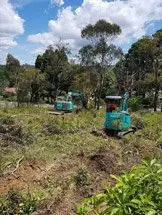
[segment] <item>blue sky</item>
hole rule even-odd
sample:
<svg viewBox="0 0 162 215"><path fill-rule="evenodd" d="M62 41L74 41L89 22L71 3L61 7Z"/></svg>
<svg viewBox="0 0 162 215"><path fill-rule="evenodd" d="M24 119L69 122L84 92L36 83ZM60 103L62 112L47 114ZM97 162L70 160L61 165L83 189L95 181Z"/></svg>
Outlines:
<svg viewBox="0 0 162 215"><path fill-rule="evenodd" d="M68 44L74 56L77 52L86 42L81 39L80 32L83 27L90 23L94 23L100 19L104 19L110 22L114 22L120 25L122 29L122 34L113 42L117 45L122 47L125 52L126 52L133 42L147 34L151 35L157 30L162 28L162 0L141 0L139 5L139 0L116 0L112 1L98 0L0 0L0 63L5 63L5 60L7 53L11 53L21 61L21 63L27 63L34 64L35 59L38 54L43 52L47 46L51 44L54 45L61 39L63 43Z"/></svg>

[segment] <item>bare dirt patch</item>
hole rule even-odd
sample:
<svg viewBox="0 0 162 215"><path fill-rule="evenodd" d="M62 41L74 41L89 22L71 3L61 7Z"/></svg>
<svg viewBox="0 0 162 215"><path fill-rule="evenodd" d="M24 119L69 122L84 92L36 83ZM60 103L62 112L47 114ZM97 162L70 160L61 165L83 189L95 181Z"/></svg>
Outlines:
<svg viewBox="0 0 162 215"><path fill-rule="evenodd" d="M33 161L31 160L26 160L22 162L17 170L13 172L12 170L1 175L0 178L0 191L1 195L7 194L7 192L11 189L16 189L20 190L23 189L28 188L31 183L38 180L42 174L43 173L39 166Z"/></svg>
<svg viewBox="0 0 162 215"><path fill-rule="evenodd" d="M117 159L118 155L117 154L114 150L115 149L106 150L101 148L98 152L93 155L89 157L89 164L91 168L95 171L103 171L109 174L116 174L118 173L117 169L118 170L117 166L118 162Z"/></svg>
<svg viewBox="0 0 162 215"><path fill-rule="evenodd" d="M86 197L93 195L95 193L103 190L107 184L114 185L114 180L109 176L112 174L116 175L120 175L123 170L130 169L133 165L141 161L142 155L147 152L141 145L134 147L128 145L122 148L119 143L119 145L105 149L106 148L102 148L94 153L93 155L87 156L82 152L77 156L72 156L68 157L60 158L42 167L32 160L24 160L19 167L15 172L10 174L4 175L0 177L0 194L6 194L11 188L18 189L24 189L29 187L35 183L39 182L39 186L43 189L49 192L51 196L50 199L39 203L38 207L37 214L42 215L50 214L61 215L70 215L75 213L77 204ZM79 188L76 187L73 181L74 176L79 168L84 165L87 169L89 175L88 184ZM151 154L150 149L147 154ZM154 149L151 147L151 151Z"/></svg>

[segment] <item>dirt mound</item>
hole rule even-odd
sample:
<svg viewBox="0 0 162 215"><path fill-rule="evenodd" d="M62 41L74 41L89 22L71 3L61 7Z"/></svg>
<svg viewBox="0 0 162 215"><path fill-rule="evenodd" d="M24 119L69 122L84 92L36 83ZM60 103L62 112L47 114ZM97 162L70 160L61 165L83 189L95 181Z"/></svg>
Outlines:
<svg viewBox="0 0 162 215"><path fill-rule="evenodd" d="M16 124L8 125L4 125L0 124L0 140L12 141L18 143L22 143L22 130L21 126L20 126Z"/></svg>
<svg viewBox="0 0 162 215"><path fill-rule="evenodd" d="M100 150L95 154L94 155L89 157L89 162L90 160L89 165L93 168L95 168L95 170L100 171L104 171L110 174L114 174L116 173L117 165L116 165L117 163L116 156L115 152L111 150L109 152L107 149L107 151L100 149L102 150Z"/></svg>
<svg viewBox="0 0 162 215"><path fill-rule="evenodd" d="M28 187L30 183L39 180L42 174L42 170L39 167L34 161L30 160L24 160L16 170L15 172L14 169L4 173L0 175L0 193L3 194L7 194L9 190L13 188L16 189L24 189Z"/></svg>

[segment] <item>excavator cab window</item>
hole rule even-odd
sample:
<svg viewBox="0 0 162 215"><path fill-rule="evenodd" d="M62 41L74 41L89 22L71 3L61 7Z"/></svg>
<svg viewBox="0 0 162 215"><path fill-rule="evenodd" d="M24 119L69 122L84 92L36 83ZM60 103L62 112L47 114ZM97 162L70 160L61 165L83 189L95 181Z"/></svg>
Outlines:
<svg viewBox="0 0 162 215"><path fill-rule="evenodd" d="M65 101L65 97L61 96L57 96L56 99L56 101Z"/></svg>
<svg viewBox="0 0 162 215"><path fill-rule="evenodd" d="M115 97L111 96L107 96L105 101L106 103L106 111L108 112L119 111L121 104L121 97L117 97L113 96Z"/></svg>

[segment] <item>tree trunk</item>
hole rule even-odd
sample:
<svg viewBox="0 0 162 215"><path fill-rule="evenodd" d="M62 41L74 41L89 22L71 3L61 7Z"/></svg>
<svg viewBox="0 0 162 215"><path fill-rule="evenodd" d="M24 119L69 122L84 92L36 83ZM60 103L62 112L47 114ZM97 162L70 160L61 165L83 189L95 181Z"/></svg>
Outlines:
<svg viewBox="0 0 162 215"><path fill-rule="evenodd" d="M158 98L159 89L159 86L157 85L155 89L154 102L154 112L158 111L157 110Z"/></svg>
<svg viewBox="0 0 162 215"><path fill-rule="evenodd" d="M103 85L103 76L100 72L100 81L98 95L97 108L98 111L100 109L101 101L101 97Z"/></svg>
<svg viewBox="0 0 162 215"><path fill-rule="evenodd" d="M94 107L96 110L97 102L97 91L95 89L94 96Z"/></svg>
<svg viewBox="0 0 162 215"><path fill-rule="evenodd" d="M158 99L158 95L160 87L158 83L158 61L156 58L155 67L154 65L155 73L155 88L154 103L154 112L158 111L157 110Z"/></svg>

